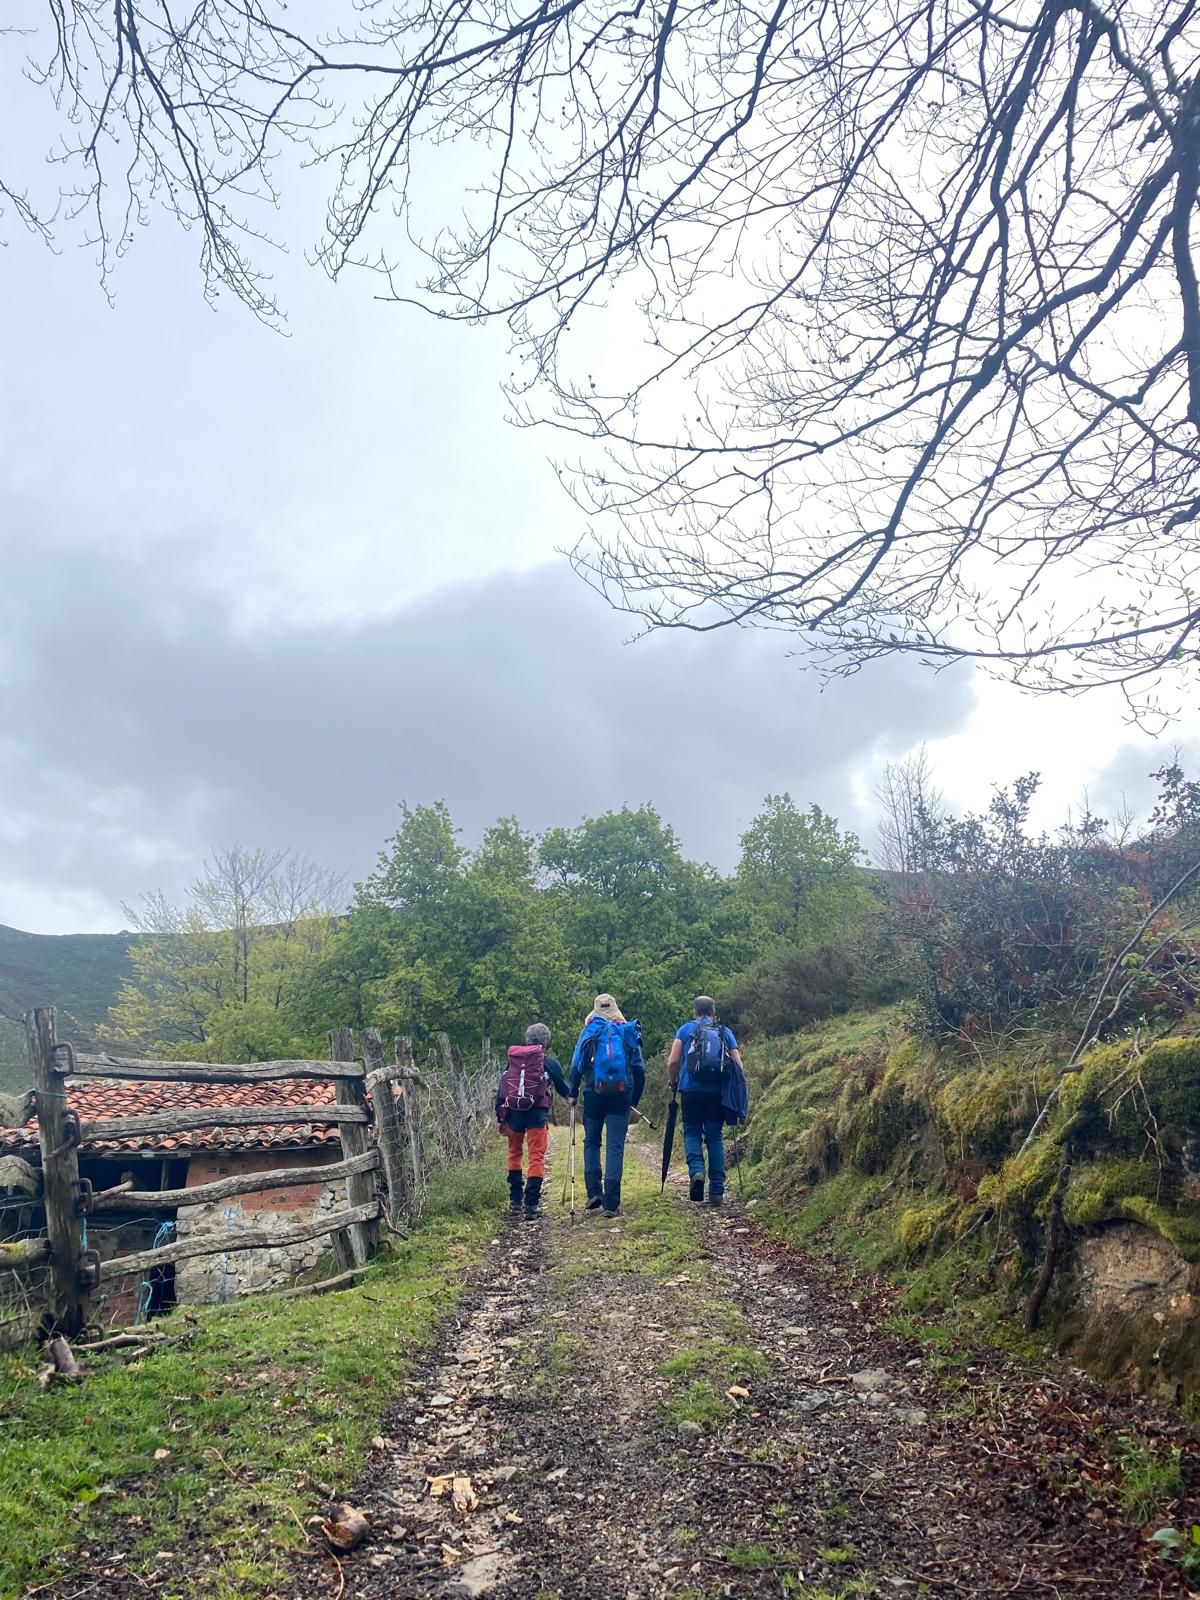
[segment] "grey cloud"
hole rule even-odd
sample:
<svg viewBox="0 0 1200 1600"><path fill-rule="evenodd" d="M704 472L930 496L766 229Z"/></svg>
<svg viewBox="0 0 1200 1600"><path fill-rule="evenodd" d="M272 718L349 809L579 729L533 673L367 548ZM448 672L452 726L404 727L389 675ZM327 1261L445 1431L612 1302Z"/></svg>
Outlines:
<svg viewBox="0 0 1200 1600"><path fill-rule="evenodd" d="M1185 741L1176 745L1168 740L1151 740L1147 738L1131 740L1121 745L1088 787L1088 800L1093 812L1111 819L1126 811L1132 814L1136 823L1145 823L1156 799L1159 787L1151 775L1173 761L1177 749L1180 764L1189 776L1195 776L1197 765L1197 747Z"/></svg>
<svg viewBox="0 0 1200 1600"><path fill-rule="evenodd" d="M177 893L193 875L207 846L224 841L294 845L332 867L361 876L396 820L396 803L446 799L469 840L497 815L514 813L534 829L648 798L676 825L688 850L725 867L735 856L737 836L765 792L786 788L853 821L854 777L888 754L963 726L971 708L969 678L893 663L825 689L787 660L780 640L755 634L661 635L626 647L622 623L560 564L455 588L359 626L312 621L250 633L234 624L232 597L216 583L197 582L198 543L179 540L151 561L79 540L70 545L43 535L6 554L0 669L0 892L25 907L34 884L44 885L42 926L60 928L89 903L119 922L118 902L158 885Z"/></svg>

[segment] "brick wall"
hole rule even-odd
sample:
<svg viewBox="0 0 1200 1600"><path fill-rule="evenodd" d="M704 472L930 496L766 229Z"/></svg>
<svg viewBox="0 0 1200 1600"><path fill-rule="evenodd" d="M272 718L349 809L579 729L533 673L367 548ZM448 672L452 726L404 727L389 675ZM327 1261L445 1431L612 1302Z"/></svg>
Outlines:
<svg viewBox="0 0 1200 1600"><path fill-rule="evenodd" d="M233 1150L195 1153L189 1164L187 1187L281 1167L313 1166L313 1183L278 1189L268 1189L226 1201L179 1208L178 1232L180 1238L217 1234L233 1235L246 1229L290 1229L318 1215L339 1209L345 1202L344 1183L322 1183L320 1168L341 1158L340 1146L323 1149L240 1152ZM223 1252L179 1263L176 1274L176 1297L179 1302L225 1301L250 1288L287 1284L300 1273L314 1268L331 1248L327 1235L290 1248Z"/></svg>

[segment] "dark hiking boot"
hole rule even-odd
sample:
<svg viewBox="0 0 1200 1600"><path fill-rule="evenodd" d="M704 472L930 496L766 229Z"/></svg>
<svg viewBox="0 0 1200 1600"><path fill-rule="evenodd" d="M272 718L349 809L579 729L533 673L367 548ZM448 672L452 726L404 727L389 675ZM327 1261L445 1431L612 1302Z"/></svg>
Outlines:
<svg viewBox="0 0 1200 1600"><path fill-rule="evenodd" d="M717 1193L715 1194L710 1194L709 1201L710 1205L714 1207L723 1207L724 1199L723 1193Z"/></svg>
<svg viewBox="0 0 1200 1600"><path fill-rule="evenodd" d="M519 1171L508 1171L508 1180L510 1198L509 1205L512 1212L519 1212L522 1207L524 1184L523 1174Z"/></svg>
<svg viewBox="0 0 1200 1600"><path fill-rule="evenodd" d="M621 1200L621 1182L612 1183L606 1181L604 1186L603 1209L606 1216L614 1216L619 1213Z"/></svg>
<svg viewBox="0 0 1200 1600"><path fill-rule="evenodd" d="M602 1199L600 1195L596 1195L588 1198L585 1209L588 1211L595 1211L600 1209L602 1205Z"/></svg>
<svg viewBox="0 0 1200 1600"><path fill-rule="evenodd" d="M704 1199L705 1181L703 1174L691 1178L690 1184L689 1197L692 1202L702 1203Z"/></svg>
<svg viewBox="0 0 1200 1600"><path fill-rule="evenodd" d="M540 1214L540 1199L544 1178L534 1176L527 1179L524 1201L524 1212L526 1220L536 1220Z"/></svg>

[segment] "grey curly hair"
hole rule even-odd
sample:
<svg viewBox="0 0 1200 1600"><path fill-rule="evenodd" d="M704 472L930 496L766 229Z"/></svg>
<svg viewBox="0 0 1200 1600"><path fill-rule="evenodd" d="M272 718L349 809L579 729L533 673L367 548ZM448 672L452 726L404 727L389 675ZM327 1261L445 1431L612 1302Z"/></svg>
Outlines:
<svg viewBox="0 0 1200 1600"><path fill-rule="evenodd" d="M543 1023L538 1022L530 1025L525 1032L525 1043L531 1045L548 1045L551 1037L549 1028Z"/></svg>

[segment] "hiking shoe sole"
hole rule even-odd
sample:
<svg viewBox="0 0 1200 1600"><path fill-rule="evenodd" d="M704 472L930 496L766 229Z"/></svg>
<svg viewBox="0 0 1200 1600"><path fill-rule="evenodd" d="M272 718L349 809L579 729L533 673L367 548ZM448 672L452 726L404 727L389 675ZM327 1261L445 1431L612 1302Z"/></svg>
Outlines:
<svg viewBox="0 0 1200 1600"><path fill-rule="evenodd" d="M704 1199L705 1179L701 1176L692 1179L690 1185L690 1201L698 1203L702 1203Z"/></svg>

